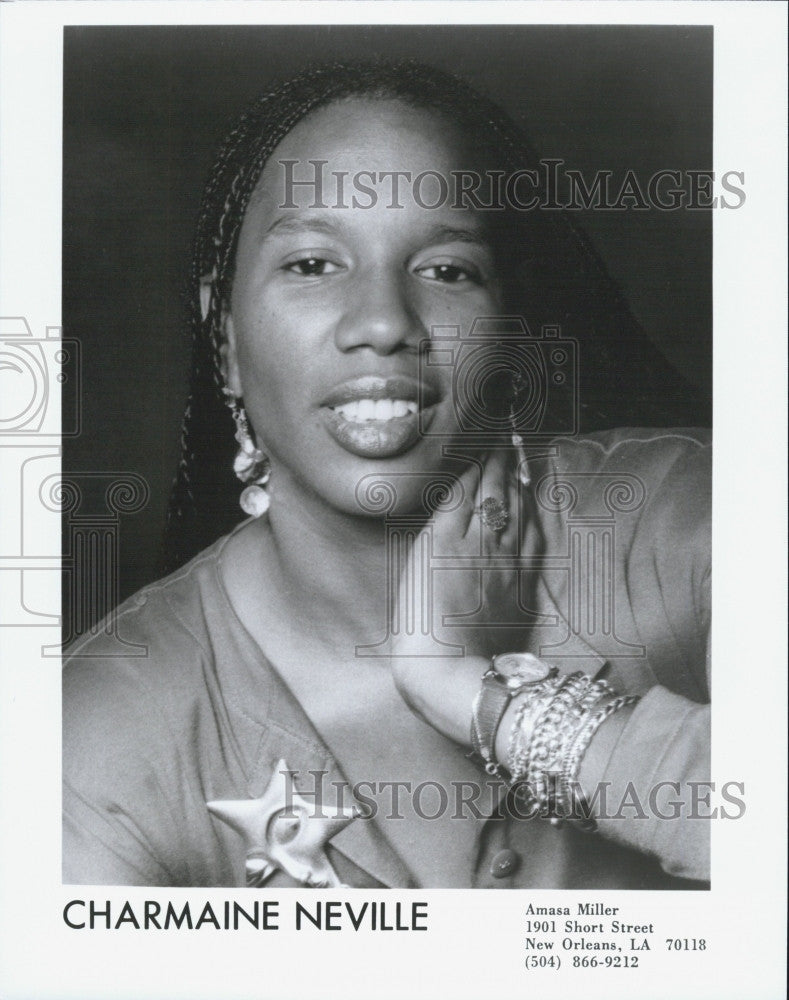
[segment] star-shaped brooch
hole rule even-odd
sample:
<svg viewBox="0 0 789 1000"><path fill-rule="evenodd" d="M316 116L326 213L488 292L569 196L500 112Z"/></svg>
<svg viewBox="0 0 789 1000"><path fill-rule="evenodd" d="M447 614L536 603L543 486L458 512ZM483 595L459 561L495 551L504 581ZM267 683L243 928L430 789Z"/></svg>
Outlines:
<svg viewBox="0 0 789 1000"><path fill-rule="evenodd" d="M207 802L208 810L239 833L244 840L246 848L246 881L248 886L260 887L278 869L305 885L315 887L338 887L342 885L325 852L327 842L361 813L355 806L332 809L333 815L314 815L314 805L301 796L292 786L288 788L281 773L290 771L284 759L279 761L264 793L257 799L218 801Z"/></svg>

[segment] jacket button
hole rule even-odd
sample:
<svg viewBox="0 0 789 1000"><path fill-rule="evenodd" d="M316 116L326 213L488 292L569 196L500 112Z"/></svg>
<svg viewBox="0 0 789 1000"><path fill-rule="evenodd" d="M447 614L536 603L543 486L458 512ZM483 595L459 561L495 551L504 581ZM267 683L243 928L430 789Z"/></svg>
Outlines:
<svg viewBox="0 0 789 1000"><path fill-rule="evenodd" d="M514 851L510 849L501 849L494 857L491 863L490 870L491 875L495 878L505 878L513 874L518 868L520 861L520 856Z"/></svg>

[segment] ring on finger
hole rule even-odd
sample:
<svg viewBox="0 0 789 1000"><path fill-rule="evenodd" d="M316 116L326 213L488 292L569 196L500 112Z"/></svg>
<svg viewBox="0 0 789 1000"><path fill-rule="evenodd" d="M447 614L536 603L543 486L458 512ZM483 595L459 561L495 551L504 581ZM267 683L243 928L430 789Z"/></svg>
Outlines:
<svg viewBox="0 0 789 1000"><path fill-rule="evenodd" d="M501 532L505 530L509 521L509 511L506 505L503 501L491 496L489 496L483 499L476 511L480 518L484 526L495 532Z"/></svg>

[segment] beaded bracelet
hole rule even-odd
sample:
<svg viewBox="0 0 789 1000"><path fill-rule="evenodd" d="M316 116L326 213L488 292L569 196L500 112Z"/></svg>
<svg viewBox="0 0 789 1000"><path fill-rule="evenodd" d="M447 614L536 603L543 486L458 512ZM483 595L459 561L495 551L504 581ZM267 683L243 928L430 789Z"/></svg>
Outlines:
<svg viewBox="0 0 789 1000"><path fill-rule="evenodd" d="M532 765L531 783L542 815L560 815L568 811L564 786L560 776L564 773L564 764L569 748L575 743L577 735L586 724L593 709L606 697L615 696L616 692L604 681L595 681L583 674L572 692L577 696L574 704L569 704L559 720L549 714L548 722L554 724L545 734L543 725L534 735L535 742L539 741Z"/></svg>
<svg viewBox="0 0 789 1000"><path fill-rule="evenodd" d="M574 732L582 717L577 713L576 704L579 697L583 695L590 682L589 678L581 674L573 674L557 694L538 721L533 734L529 765L529 777L533 795L537 803L540 814L551 813L550 776L553 772L552 765L560 759L563 746L569 735Z"/></svg>
<svg viewBox="0 0 789 1000"><path fill-rule="evenodd" d="M525 734L533 732L534 724L565 682L565 678L554 678L535 696L524 697L518 706L511 730L507 758L507 767L513 783L520 781L529 770L529 745L524 740Z"/></svg>
<svg viewBox="0 0 789 1000"><path fill-rule="evenodd" d="M574 698L574 692L582 675L578 673L560 678L554 689L547 698L543 699L541 705L535 707L534 716L529 720L534 722L531 731L531 737L528 743L522 747L519 754L513 754L514 758L512 762L522 781L527 775L531 781L534 777L535 763L535 754L546 752L543 744L538 738L538 733L546 727L546 723L558 718L556 707L561 703L573 702ZM535 710L539 707L540 711Z"/></svg>
<svg viewBox="0 0 789 1000"><path fill-rule="evenodd" d="M554 760L563 743L564 729L574 715L573 708L579 696L583 694L591 680L579 671L567 677L539 718L533 732L530 750L530 762L531 768L543 769L550 761Z"/></svg>
<svg viewBox="0 0 789 1000"><path fill-rule="evenodd" d="M578 809L582 809L581 829L595 829L596 823L588 818L589 809L583 795L577 787L577 775L581 761L597 729L615 711L638 700L637 696L620 696L603 680L594 680L580 671L554 680L540 691L538 697L525 698L517 709L510 735L508 754L508 768L513 785L518 785L520 793L538 814L552 816L552 822L560 824L565 818L578 818ZM612 699L600 707L605 698Z"/></svg>

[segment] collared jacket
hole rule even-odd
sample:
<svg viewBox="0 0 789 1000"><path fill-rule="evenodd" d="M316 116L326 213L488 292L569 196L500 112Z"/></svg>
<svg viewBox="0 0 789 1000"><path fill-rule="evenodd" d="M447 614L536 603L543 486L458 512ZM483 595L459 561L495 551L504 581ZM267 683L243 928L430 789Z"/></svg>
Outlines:
<svg viewBox="0 0 789 1000"><path fill-rule="evenodd" d="M709 877L709 820L703 784L709 777L710 447L706 431L619 430L547 445L530 453L529 520L531 535L519 561L530 625L523 645L565 673L580 670L606 678L618 692L642 696L613 747L594 765L605 799L596 834L583 833L572 822L558 828L544 818L523 816L500 790L459 820L472 824L471 834L459 839L451 880L427 884L479 887L584 888L699 888ZM329 748L237 616L221 580L225 538L179 571L130 598L97 632L73 646L64 669L64 882L172 886L249 885L248 845L236 829L211 813L206 803L253 800L269 793L285 760L291 791L339 788L349 795L349 783ZM387 838L384 808L347 823L327 840L326 856L339 882L358 887L415 886L421 883ZM270 886L299 884L285 869L274 867L264 882ZM447 760L463 751L446 741ZM437 851L437 838L425 838L425 851ZM439 849L452 852L452 836Z"/></svg>

